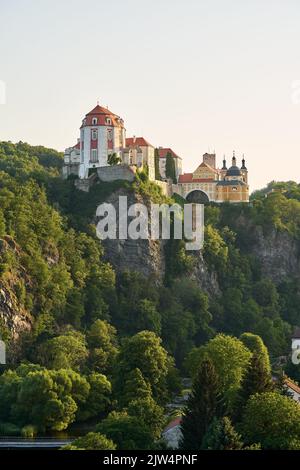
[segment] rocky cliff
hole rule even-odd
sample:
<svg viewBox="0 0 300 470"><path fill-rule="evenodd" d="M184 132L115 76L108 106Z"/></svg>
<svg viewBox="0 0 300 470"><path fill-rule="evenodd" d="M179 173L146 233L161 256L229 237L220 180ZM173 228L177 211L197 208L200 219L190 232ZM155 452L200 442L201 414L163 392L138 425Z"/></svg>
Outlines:
<svg viewBox="0 0 300 470"><path fill-rule="evenodd" d="M17 295L17 290L18 280L26 278L26 273L21 271L13 273L9 272L0 282L0 324L9 330L10 334L13 339L17 339L22 331L31 329L32 319L29 313L21 304ZM18 247L11 237L6 236L4 239L0 239L0 251L1 263L8 254L19 255L19 249Z"/></svg>
<svg viewBox="0 0 300 470"><path fill-rule="evenodd" d="M145 240L140 239L136 240L126 239L128 240L110 240L108 239L103 242L106 260L109 261L117 272L127 270L136 271L147 277L151 277L157 282L163 282L166 268L165 247L166 241L162 240L153 240L149 239ZM193 257L193 266L192 271L188 274L199 286L199 287L210 295L218 294L220 290L218 285L216 273L210 271L203 258L202 252L190 252ZM117 216L117 220L119 223L119 213L118 206L119 196L127 196L128 200L128 206L135 203L141 203L146 204L149 210L149 201L145 201L142 196L131 191L122 188L111 195L106 202L113 204L116 210Z"/></svg>

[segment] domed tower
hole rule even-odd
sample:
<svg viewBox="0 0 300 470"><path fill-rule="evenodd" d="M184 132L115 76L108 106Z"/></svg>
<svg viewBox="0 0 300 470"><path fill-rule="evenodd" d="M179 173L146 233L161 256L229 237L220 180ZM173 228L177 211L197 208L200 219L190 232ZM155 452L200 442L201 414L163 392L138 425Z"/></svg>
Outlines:
<svg viewBox="0 0 300 470"><path fill-rule="evenodd" d="M226 201L231 202L249 202L249 188L247 183L244 179L245 177L243 172L247 170L243 162L244 169L237 166L237 160L236 162L235 152L233 152L232 165L225 173L224 180L217 183L217 202L224 202Z"/></svg>
<svg viewBox="0 0 300 470"><path fill-rule="evenodd" d="M235 152L233 152L232 165L227 171L225 175L225 180L229 181L234 180L238 180L242 181L242 174L240 169L238 168L236 159L235 154Z"/></svg>
<svg viewBox="0 0 300 470"><path fill-rule="evenodd" d="M80 130L80 157L79 178L88 178L90 169L107 166L108 155L115 153L121 158L122 156L122 151L125 146L125 133L124 122L120 117L109 110L97 104L95 108L87 114L83 120Z"/></svg>
<svg viewBox="0 0 300 470"><path fill-rule="evenodd" d="M248 184L248 170L245 163L244 153L243 155L241 171L243 177L243 181L247 184Z"/></svg>

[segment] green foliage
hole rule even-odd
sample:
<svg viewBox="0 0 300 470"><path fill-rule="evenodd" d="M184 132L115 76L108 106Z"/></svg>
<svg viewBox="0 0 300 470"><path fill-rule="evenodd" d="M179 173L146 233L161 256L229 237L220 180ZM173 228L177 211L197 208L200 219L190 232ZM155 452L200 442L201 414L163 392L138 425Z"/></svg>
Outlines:
<svg viewBox="0 0 300 470"><path fill-rule="evenodd" d="M163 408L158 405L151 396L144 398L139 398L132 400L129 404L127 409L130 416L136 417L139 421L141 423L150 430L153 441L160 439L164 424L165 424L164 412Z"/></svg>
<svg viewBox="0 0 300 470"><path fill-rule="evenodd" d="M120 157L117 157L119 156L115 153L111 153L113 154L109 154L108 157L107 161L108 165L114 166L112 165L118 165L121 161Z"/></svg>
<svg viewBox="0 0 300 470"><path fill-rule="evenodd" d="M166 177L171 179L174 184L176 184L177 183L175 165L174 158L170 152L168 152L166 156Z"/></svg>
<svg viewBox="0 0 300 470"><path fill-rule="evenodd" d="M102 434L106 435L110 439L116 444L118 450L144 450L153 448L153 443L151 430L135 416L131 416L125 411L120 412L112 411L102 422L98 424L96 430Z"/></svg>
<svg viewBox="0 0 300 470"><path fill-rule="evenodd" d="M118 352L118 346L116 334L116 329L106 321L98 319L94 322L87 333L87 340L90 352L89 363L91 368L97 371L107 372L111 371L113 362Z"/></svg>
<svg viewBox="0 0 300 470"><path fill-rule="evenodd" d="M225 416L219 419L215 418L212 422L208 430L203 439L202 445L202 449L211 450L240 450L243 448L243 444L241 436L236 432L229 418Z"/></svg>
<svg viewBox="0 0 300 470"><path fill-rule="evenodd" d="M84 436L77 439L72 442L72 444L63 447L62 450L115 450L116 446L112 440L107 438L106 436L99 433L90 432Z"/></svg>
<svg viewBox="0 0 300 470"><path fill-rule="evenodd" d="M47 430L65 430L74 420L79 406L87 400L89 394L90 386L86 380L74 371L65 369L55 370L48 370L39 366L31 365L27 366L23 365L15 371L8 370L0 376L0 397L2 405L0 412L0 419L4 422L12 423L23 426L31 425L42 431Z"/></svg>
<svg viewBox="0 0 300 470"><path fill-rule="evenodd" d="M250 362L241 382L241 387L238 393L237 399L235 405L235 410L234 414L235 420L239 420L243 414L246 405L250 397L258 393L262 393L272 391L274 388L270 369L266 369L265 363L262 357L255 352L252 356Z"/></svg>
<svg viewBox="0 0 300 470"><path fill-rule="evenodd" d="M159 161L160 157L159 156L159 152L157 148L155 150L154 160L155 164L155 180L161 180L161 177L159 167Z"/></svg>
<svg viewBox="0 0 300 470"><path fill-rule="evenodd" d="M195 373L204 357L208 357L212 361L219 378L220 391L225 397L227 405L231 409L241 382L243 374L248 366L251 357L251 353L244 345L241 341L236 338L220 334L219 334L205 345L198 348L193 349L187 358L186 365L192 376Z"/></svg>
<svg viewBox="0 0 300 470"><path fill-rule="evenodd" d="M135 368L129 372L124 384L124 388L120 391L118 400L121 407L126 407L130 403L135 400L141 400L148 399L152 398L151 385L147 382L146 382L139 368Z"/></svg>
<svg viewBox="0 0 300 470"><path fill-rule="evenodd" d="M116 387L117 391L121 391L127 378L129 372L137 368L140 370L146 382L150 384L153 396L160 401L166 399L167 387L166 380L169 368L172 364L165 349L161 346L161 339L152 332L148 331L143 331L123 341L117 360L115 376Z"/></svg>
<svg viewBox="0 0 300 470"><path fill-rule="evenodd" d="M105 412L107 412L111 403L111 395L112 389L111 384L105 375L95 372L94 372L86 377L89 387L89 393L87 399L80 408L77 416L80 421L84 421L88 419L98 417Z"/></svg>
<svg viewBox="0 0 300 470"><path fill-rule="evenodd" d="M200 449L202 441L217 411L219 383L215 368L212 361L208 358L204 358L198 367L192 389L187 402L182 419L181 425L182 437L180 444L181 449L188 450L196 450Z"/></svg>
<svg viewBox="0 0 300 470"><path fill-rule="evenodd" d="M257 355L260 360L262 366L268 375L271 373L271 368L269 354L267 348L260 337L251 333L243 333L240 337L240 339L243 343L252 353Z"/></svg>
<svg viewBox="0 0 300 470"><path fill-rule="evenodd" d="M55 337L42 343L39 349L39 354L38 356L39 362L49 368L57 369L66 368L71 368L77 370L81 368L87 359L88 355L84 335L78 332L70 331L65 334Z"/></svg>
<svg viewBox="0 0 300 470"><path fill-rule="evenodd" d="M295 401L276 392L269 392L252 396L246 406L241 429L247 443L260 442L263 449L299 450L300 446L300 410L299 406Z"/></svg>

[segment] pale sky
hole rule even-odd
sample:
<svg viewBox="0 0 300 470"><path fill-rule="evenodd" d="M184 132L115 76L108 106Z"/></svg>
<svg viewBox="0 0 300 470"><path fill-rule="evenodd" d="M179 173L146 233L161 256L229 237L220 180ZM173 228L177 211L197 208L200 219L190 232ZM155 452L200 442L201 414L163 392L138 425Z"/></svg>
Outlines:
<svg viewBox="0 0 300 470"><path fill-rule="evenodd" d="M220 164L224 153L230 160L234 148L239 159L244 152L249 170L251 191L261 187L271 180L300 179L300 0L88 0L0 0L0 103L3 98L3 81L6 85L6 103L0 105L0 140L25 141L33 145L40 144L61 150L76 143L82 118L96 105L97 100L124 119L128 135L141 135L154 145L170 147L183 158L183 165L186 172L195 170L204 152L215 150Z"/></svg>

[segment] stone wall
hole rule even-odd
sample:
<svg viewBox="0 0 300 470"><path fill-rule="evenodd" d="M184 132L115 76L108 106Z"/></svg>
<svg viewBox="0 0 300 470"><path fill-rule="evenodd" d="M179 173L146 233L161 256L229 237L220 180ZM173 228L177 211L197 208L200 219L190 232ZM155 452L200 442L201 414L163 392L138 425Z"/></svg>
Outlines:
<svg viewBox="0 0 300 470"><path fill-rule="evenodd" d="M131 167L126 165L116 165L112 166L109 166L101 167L97 169L97 173L100 180L104 182L110 182L118 180L125 180L131 182L133 182L135 177L135 173L136 171L135 167Z"/></svg>

